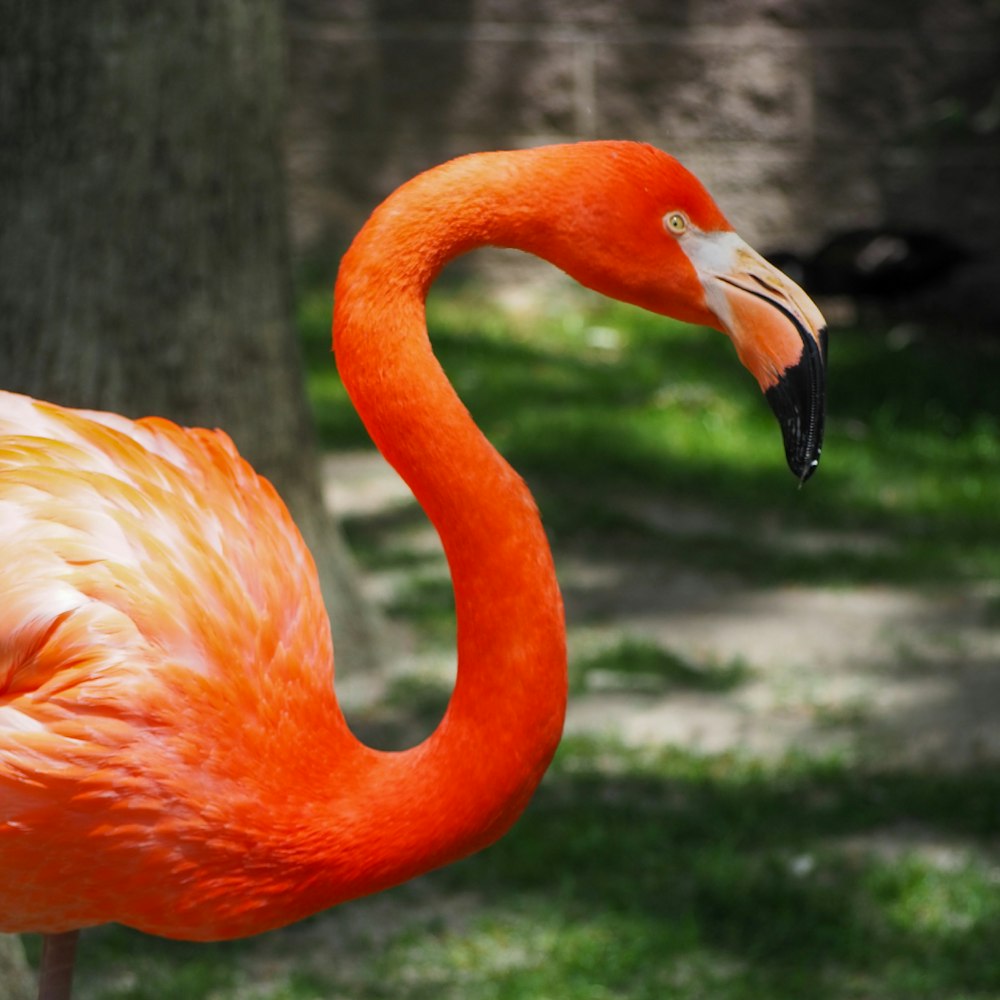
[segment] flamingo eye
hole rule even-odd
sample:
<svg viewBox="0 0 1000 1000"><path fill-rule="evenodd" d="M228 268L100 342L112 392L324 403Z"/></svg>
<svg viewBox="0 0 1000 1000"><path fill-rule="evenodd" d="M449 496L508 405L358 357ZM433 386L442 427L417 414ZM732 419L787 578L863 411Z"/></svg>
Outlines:
<svg viewBox="0 0 1000 1000"><path fill-rule="evenodd" d="M681 235L687 230L689 223L687 217L681 212L675 211L667 214L664 218L664 225L667 230L675 235Z"/></svg>

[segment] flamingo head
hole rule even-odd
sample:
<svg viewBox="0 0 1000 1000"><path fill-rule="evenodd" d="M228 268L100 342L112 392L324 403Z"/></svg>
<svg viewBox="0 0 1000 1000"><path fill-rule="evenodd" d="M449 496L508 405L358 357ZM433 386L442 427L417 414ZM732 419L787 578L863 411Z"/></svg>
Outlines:
<svg viewBox="0 0 1000 1000"><path fill-rule="evenodd" d="M649 146L629 143L595 143L586 145L573 185L572 212L563 201L563 221L549 235L549 257L588 287L661 314L721 330L731 338L740 360L759 383L781 426L787 461L793 474L803 483L817 468L822 445L825 402L826 326L820 311L800 287L751 248L734 231L702 184L673 158Z"/></svg>

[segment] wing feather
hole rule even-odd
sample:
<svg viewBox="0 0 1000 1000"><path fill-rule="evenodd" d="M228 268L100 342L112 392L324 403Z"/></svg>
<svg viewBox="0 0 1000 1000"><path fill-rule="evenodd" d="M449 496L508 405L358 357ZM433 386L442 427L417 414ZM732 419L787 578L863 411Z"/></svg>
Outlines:
<svg viewBox="0 0 1000 1000"><path fill-rule="evenodd" d="M127 848L121 864L152 864L168 847L135 849L171 829L180 855L156 863L195 869L190 853L203 849L207 816L226 827L225 809L237 810L254 792L245 785L248 760L267 759L267 742L278 739L291 718L298 727L332 703L332 647L312 560L276 491L241 459L223 432L185 430L163 420L130 421L113 415L67 410L0 391L0 897L18 927L30 926L36 904L38 928L64 925L74 897L94 900L87 922L123 917L94 881L79 840L111 834ZM47 889L32 896L23 872L53 865L54 855L78 883L60 902L49 875L35 877ZM202 824L198 836L177 837L175 832Z"/></svg>

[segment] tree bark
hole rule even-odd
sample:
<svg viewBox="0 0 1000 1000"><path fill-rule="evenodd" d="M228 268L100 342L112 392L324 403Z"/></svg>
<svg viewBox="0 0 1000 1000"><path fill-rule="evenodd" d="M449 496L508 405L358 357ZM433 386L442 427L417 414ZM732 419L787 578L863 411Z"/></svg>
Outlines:
<svg viewBox="0 0 1000 1000"><path fill-rule="evenodd" d="M114 410L132 416L159 414L185 424L224 428L256 469L276 483L316 558L336 637L338 667L370 669L380 660L382 633L370 608L360 597L353 562L322 502L317 451L293 328L281 140L284 87L284 37L281 0L159 0L90 0L79 5L50 0L0 0L0 361L0 386L68 405Z"/></svg>

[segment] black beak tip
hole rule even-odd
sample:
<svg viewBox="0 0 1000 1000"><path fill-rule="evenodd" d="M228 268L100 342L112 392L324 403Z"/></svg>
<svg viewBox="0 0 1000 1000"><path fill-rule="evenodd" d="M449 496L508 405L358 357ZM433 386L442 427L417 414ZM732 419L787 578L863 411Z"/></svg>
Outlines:
<svg viewBox="0 0 1000 1000"><path fill-rule="evenodd" d="M798 363L783 372L777 382L766 391L765 395L781 426L788 466L801 485L813 475L818 467L822 450L825 407L825 369L826 337L821 335L819 344L810 337L803 337L804 351Z"/></svg>
<svg viewBox="0 0 1000 1000"><path fill-rule="evenodd" d="M789 467L793 474L799 480L800 485L805 483L816 471L819 465L821 449L817 449L813 458L803 459L790 453L786 449L786 456Z"/></svg>

